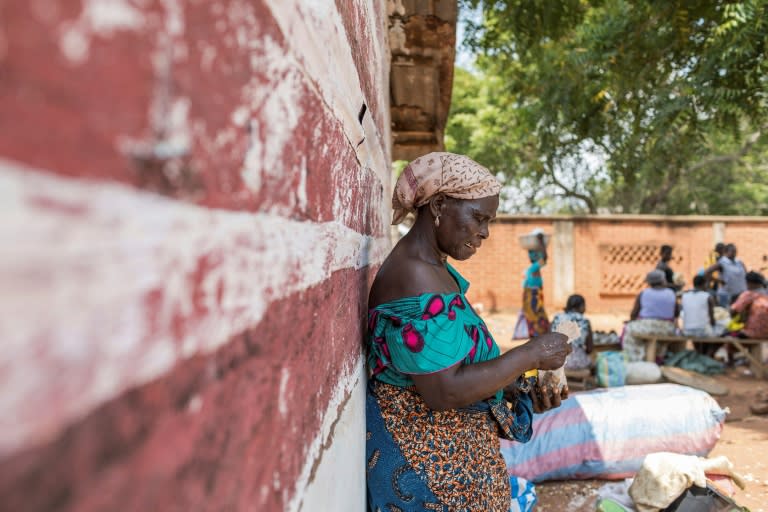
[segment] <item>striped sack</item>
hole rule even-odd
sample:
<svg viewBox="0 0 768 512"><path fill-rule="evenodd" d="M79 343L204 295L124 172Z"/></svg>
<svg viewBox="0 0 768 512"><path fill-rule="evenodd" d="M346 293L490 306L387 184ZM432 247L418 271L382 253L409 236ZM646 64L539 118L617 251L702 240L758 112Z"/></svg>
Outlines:
<svg viewBox="0 0 768 512"><path fill-rule="evenodd" d="M622 479L633 475L639 470L645 455L662 451L690 455L706 456L719 439L726 413L708 393L685 386L664 383L660 384L614 387L573 394L558 408L534 416L532 440L523 444L501 439L501 450L506 462L509 475L519 476L534 482L559 479L586 479L591 478Z"/></svg>

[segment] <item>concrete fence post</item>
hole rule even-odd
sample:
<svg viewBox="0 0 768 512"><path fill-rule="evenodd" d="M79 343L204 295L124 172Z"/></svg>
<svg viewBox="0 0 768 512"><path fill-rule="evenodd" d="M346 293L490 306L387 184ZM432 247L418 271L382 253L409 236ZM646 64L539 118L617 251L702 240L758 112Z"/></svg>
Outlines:
<svg viewBox="0 0 768 512"><path fill-rule="evenodd" d="M566 221L553 221L553 227L554 229L552 251L553 273L553 300L552 305L558 308L564 305L569 295L574 293L575 280L574 271L574 248L573 221L568 220Z"/></svg>

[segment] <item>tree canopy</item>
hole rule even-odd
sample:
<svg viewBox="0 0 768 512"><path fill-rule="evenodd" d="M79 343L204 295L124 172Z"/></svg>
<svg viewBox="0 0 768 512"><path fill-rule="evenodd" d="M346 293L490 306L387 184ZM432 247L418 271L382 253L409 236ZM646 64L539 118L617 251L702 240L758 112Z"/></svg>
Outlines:
<svg viewBox="0 0 768 512"><path fill-rule="evenodd" d="M452 107L446 131L446 145L450 150L468 154L502 175L509 186L506 210L595 212L602 211L680 214L768 214L768 0L735 2L682 0L677 1L501 0L463 0L462 11L482 14L467 19L466 47L476 54L475 70L456 69Z"/></svg>

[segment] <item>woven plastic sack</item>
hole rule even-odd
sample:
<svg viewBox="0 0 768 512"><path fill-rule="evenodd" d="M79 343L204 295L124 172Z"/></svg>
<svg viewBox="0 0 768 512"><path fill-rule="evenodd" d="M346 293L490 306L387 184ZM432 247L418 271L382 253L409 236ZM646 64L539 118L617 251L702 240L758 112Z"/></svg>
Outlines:
<svg viewBox="0 0 768 512"><path fill-rule="evenodd" d="M606 351L597 353L596 364L596 378L599 387L612 387L623 386L626 381L626 372L625 357L623 353L618 351Z"/></svg>
<svg viewBox="0 0 768 512"><path fill-rule="evenodd" d="M662 378L662 374L661 370L657 364L653 362L641 361L637 361L635 362L629 362L625 364L626 372L626 384L632 385L637 384L647 384L659 382Z"/></svg>
<svg viewBox="0 0 768 512"><path fill-rule="evenodd" d="M506 461L508 473L535 482L550 480L602 478L607 479L620 479L632 476L639 470L646 455L657 452L669 452L687 455L706 456L719 440L726 414L708 393L692 388L675 384L664 383L600 389L572 394L561 406L541 414L534 415L532 440L524 444L501 439L501 451Z"/></svg>

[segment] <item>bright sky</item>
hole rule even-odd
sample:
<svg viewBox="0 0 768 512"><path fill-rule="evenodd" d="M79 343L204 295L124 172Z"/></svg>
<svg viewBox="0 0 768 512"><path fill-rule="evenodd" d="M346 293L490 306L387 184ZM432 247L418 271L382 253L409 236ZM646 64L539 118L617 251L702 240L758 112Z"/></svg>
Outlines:
<svg viewBox="0 0 768 512"><path fill-rule="evenodd" d="M455 64L459 67L469 70L473 70L474 57L468 50L463 47L463 43L467 18L481 20L481 11L478 9L471 11L461 8L459 12L459 16L457 24L456 53Z"/></svg>

